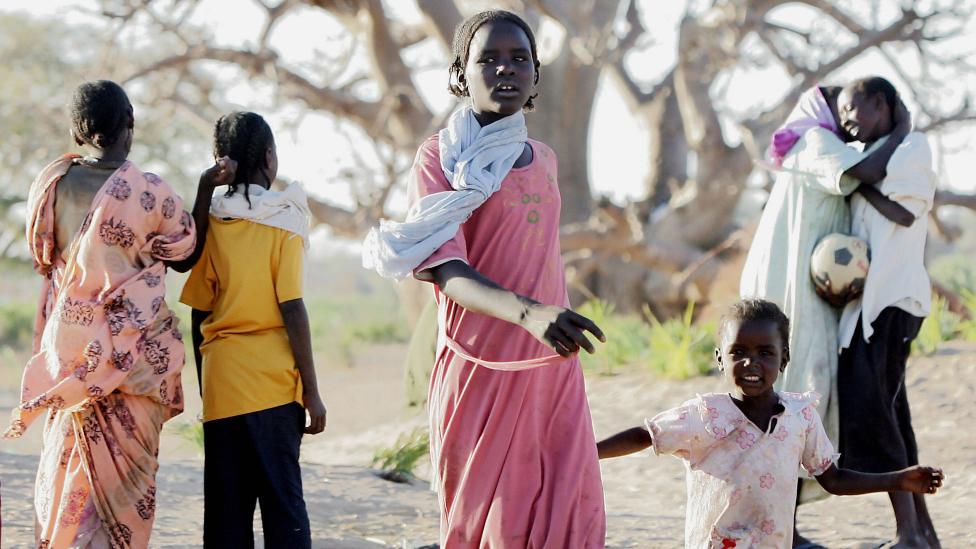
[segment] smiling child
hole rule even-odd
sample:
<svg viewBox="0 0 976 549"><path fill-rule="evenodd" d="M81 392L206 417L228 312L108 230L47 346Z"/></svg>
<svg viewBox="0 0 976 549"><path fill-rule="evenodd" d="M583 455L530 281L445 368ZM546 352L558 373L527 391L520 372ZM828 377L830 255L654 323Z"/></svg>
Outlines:
<svg viewBox="0 0 976 549"><path fill-rule="evenodd" d="M696 549L758 548L769 549L789 549L791 542L799 465L811 473L825 490L838 496L887 491L907 491L932 494L942 485L943 475L940 469L916 466L885 474L865 474L837 468L834 463L838 457L826 435L815 408L819 394L776 393L772 386L789 361L789 320L774 303L757 299L746 299L733 304L723 317L719 329L719 346L715 351L717 363L732 390L728 393L702 394L645 422L645 426L629 429L597 443L600 459L630 454L653 446L656 454L672 454L686 462L688 495L685 547Z"/></svg>

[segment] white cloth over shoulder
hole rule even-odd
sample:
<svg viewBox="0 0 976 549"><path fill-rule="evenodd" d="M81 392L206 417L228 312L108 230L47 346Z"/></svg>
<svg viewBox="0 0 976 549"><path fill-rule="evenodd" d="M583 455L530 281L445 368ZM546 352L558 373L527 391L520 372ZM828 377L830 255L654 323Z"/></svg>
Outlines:
<svg viewBox="0 0 976 549"><path fill-rule="evenodd" d="M379 228L372 228L365 239L362 252L363 266L377 271L381 276L401 280L442 245L455 236L461 224L498 189L523 151L527 138L524 117L521 111L482 127L475 118L471 106L467 104L451 116L446 128L439 132L439 150L441 167L454 190L431 194L422 198L410 208L404 223L381 219Z"/></svg>
<svg viewBox="0 0 976 549"><path fill-rule="evenodd" d="M917 131L908 135L891 156L887 165L887 176L878 188L881 192L913 213L917 220L909 227L903 227L887 219L874 208L858 193L851 199L852 221L852 233L866 241L871 249L871 260L862 296L848 304L843 312L840 323L840 347L848 348L856 330L857 323L861 318L864 340L869 342L873 331L871 324L887 306L895 306L917 317L926 317L931 311L931 284L924 265L924 250L928 230L927 215L932 210L937 177L932 169L932 153L925 136Z"/></svg>
<svg viewBox="0 0 976 549"><path fill-rule="evenodd" d="M278 192L268 190L258 185L248 185L247 190L250 203L245 198L242 189L230 196L216 196L212 199L210 213L216 217L241 219L285 230L302 237L306 251L310 246L309 235L310 213L305 192L296 181L282 191Z"/></svg>

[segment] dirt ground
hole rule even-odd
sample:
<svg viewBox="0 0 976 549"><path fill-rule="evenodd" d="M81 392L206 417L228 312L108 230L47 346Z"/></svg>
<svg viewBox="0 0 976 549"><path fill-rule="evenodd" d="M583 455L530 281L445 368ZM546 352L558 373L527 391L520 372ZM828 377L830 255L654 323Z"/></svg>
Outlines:
<svg viewBox="0 0 976 549"><path fill-rule="evenodd" d="M325 434L307 439L303 446L304 485L316 548L353 549L391 547L411 549L437 541L437 499L424 482L397 484L379 479L368 466L376 447L392 443L398 435L424 423L423 417L400 421L402 402L402 346L388 344L350 368L337 368L320 372L320 382L329 411L329 425ZM912 359L909 369L909 395L923 463L943 467L947 477L944 489L928 500L944 548L976 547L976 429L976 344L951 342L933 356ZM608 518L607 548L673 549L683 547L685 489L683 465L672 457L657 458L649 451L602 462ZM202 461L195 448L175 433L175 425L165 428L158 482L157 514L151 547L174 549L200 547L203 504ZM717 376L680 381L660 379L646 372L630 371L612 377L590 376L587 387L598 438L641 423L647 417L700 393L723 390L721 380ZM894 535L894 522L885 495L827 499L801 507L799 524L803 533L831 548L871 549ZM0 486L3 547L31 547L33 538L32 491L37 459L39 432L30 433L22 441L0 442ZM0 414L6 417L15 395L0 392ZM190 398L186 417L193 418L199 412L199 400ZM188 382L188 395L197 389Z"/></svg>

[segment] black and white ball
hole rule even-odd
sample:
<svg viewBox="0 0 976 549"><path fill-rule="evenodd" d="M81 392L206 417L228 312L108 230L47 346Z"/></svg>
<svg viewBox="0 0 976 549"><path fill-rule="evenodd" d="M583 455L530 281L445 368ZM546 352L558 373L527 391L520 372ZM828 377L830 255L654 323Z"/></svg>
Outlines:
<svg viewBox="0 0 976 549"><path fill-rule="evenodd" d="M858 297L863 289L870 262L870 251L868 245L859 237L837 233L833 233L822 238L813 251L811 258L811 276L816 287L823 291L837 296L849 285L852 290L850 298Z"/></svg>

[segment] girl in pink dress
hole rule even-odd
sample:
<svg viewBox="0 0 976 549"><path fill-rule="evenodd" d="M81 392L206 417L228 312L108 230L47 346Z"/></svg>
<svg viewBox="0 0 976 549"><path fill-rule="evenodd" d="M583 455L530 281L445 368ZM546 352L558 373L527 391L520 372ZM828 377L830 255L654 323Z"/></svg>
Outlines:
<svg viewBox="0 0 976 549"><path fill-rule="evenodd" d="M851 495L875 492L902 491L933 494L943 484L942 470L917 465L893 473L869 474L836 468L837 455L827 437L815 407L820 396L812 392L801 394L774 391L772 386L789 361L789 320L774 303L758 299L746 299L733 304L721 320L719 348L715 350L718 366L733 389L731 393L700 395L645 422L645 427L634 427L597 443L600 459L633 453L652 446L656 454L672 454L686 462L688 495L685 547L692 549L789 549L791 544L799 465L809 471L826 491L836 495Z"/></svg>
<svg viewBox="0 0 976 549"><path fill-rule="evenodd" d="M603 548L605 539L605 514L599 466L578 350L595 351L584 330L605 341L603 334L592 322L568 309L569 305L558 236L560 204L555 153L544 144L527 139L522 111L531 106L539 65L533 33L524 21L509 12L489 11L466 20L455 33L451 92L471 102L453 115L445 129L422 144L414 161L409 187L410 211L404 224L385 221L379 230L372 231L364 247L364 264L396 279L412 272L416 278L433 282L439 322L438 341L428 400L432 459L441 510L440 546L445 549L472 548Z"/></svg>

